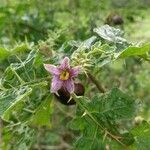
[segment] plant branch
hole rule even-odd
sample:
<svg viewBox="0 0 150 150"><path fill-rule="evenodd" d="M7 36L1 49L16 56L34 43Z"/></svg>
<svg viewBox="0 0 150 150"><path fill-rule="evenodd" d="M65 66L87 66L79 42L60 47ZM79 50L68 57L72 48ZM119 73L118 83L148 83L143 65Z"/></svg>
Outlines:
<svg viewBox="0 0 150 150"><path fill-rule="evenodd" d="M95 84L97 88L101 93L105 93L105 90L102 86L98 81L91 73L87 72L87 75L90 80Z"/></svg>

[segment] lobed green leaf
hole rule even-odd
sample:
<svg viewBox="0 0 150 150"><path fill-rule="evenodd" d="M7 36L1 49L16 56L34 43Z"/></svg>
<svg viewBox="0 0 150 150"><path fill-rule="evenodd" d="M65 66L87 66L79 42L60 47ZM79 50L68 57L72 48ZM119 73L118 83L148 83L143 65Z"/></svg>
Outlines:
<svg viewBox="0 0 150 150"><path fill-rule="evenodd" d="M143 55L147 53L149 50L150 52L150 44L147 44L139 47L131 46L129 47L117 54L116 55L115 57L120 58L125 58L130 56L134 56Z"/></svg>

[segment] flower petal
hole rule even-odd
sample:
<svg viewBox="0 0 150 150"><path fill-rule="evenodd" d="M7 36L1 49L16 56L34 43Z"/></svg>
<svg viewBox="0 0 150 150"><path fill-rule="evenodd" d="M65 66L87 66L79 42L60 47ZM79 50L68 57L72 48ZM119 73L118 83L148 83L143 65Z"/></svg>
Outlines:
<svg viewBox="0 0 150 150"><path fill-rule="evenodd" d="M72 78L77 77L81 70L81 67L79 66L77 66L71 69L71 76Z"/></svg>
<svg viewBox="0 0 150 150"><path fill-rule="evenodd" d="M63 85L65 89L68 89L66 90L70 93L74 92L74 81L71 79L67 79L69 80L64 81Z"/></svg>
<svg viewBox="0 0 150 150"><path fill-rule="evenodd" d="M52 80L51 87L51 93L55 93L62 87L63 83L64 82L60 80L59 77L60 76L54 76Z"/></svg>
<svg viewBox="0 0 150 150"><path fill-rule="evenodd" d="M65 57L62 61L60 67L63 71L65 69L70 69L70 64L69 66L70 59L67 57Z"/></svg>
<svg viewBox="0 0 150 150"><path fill-rule="evenodd" d="M49 72L54 75L59 75L60 73L60 72L59 68L53 65L49 64L44 64L44 68Z"/></svg>

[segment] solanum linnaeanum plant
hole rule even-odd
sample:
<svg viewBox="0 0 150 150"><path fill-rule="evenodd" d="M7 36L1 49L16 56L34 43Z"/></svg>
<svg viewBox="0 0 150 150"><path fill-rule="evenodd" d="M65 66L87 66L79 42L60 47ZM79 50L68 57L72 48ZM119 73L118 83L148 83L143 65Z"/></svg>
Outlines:
<svg viewBox="0 0 150 150"><path fill-rule="evenodd" d="M112 81L112 73L102 74L107 70L103 67L120 59L123 59L130 56L134 56L149 60L149 55L150 43L142 46L134 46L122 37L122 32L119 30L106 25L94 30L97 34L82 42L75 42L72 49L74 51L63 51L63 54L70 57L72 66L70 64L70 59L66 56L57 67L52 64L42 64L47 61L58 62L58 60L56 56L47 58L41 56L38 50L31 51L25 61L21 61L17 63L12 63L6 70L0 82L0 116L8 125L2 134L4 136L3 141L5 150L7 146L12 147L13 143L15 145L14 149L18 148L19 150L25 147L24 149L32 149L31 145L36 137L36 133L40 130L36 130L35 126L43 126L52 127L49 131L50 135L53 129L57 132L57 125L55 129L52 126L56 124L56 122L50 121L52 115L53 105L51 105L53 97L51 93L55 95L60 102L66 105L71 105L76 103L76 107L72 107L74 111L72 116L69 115L68 127L69 127L77 140L75 143L66 143L70 146L69 149L84 150L104 150L108 149L115 150L130 149L145 150L150 149L149 140L150 138L149 125L146 121L139 126L135 126L133 122L141 105L137 104L134 98L123 92L118 88L109 86L104 89L102 85L109 83L101 80L106 79ZM49 78L46 72L40 73L45 69L52 74L51 87L50 94L48 84ZM68 107L62 107L59 112L63 112L61 116L58 115L56 110L57 117L66 117L66 111L69 111ZM0 49L6 55L5 59L12 55L13 51L10 52L6 49ZM76 82L75 79L82 71L86 74L79 77L83 84ZM73 130L77 130L79 134L74 134ZM86 85L86 92L84 95L84 88ZM62 54L62 50L57 52L57 56L59 52ZM58 102L57 107L61 107ZM61 126L60 121L58 126ZM61 110L64 108L65 112Z"/></svg>

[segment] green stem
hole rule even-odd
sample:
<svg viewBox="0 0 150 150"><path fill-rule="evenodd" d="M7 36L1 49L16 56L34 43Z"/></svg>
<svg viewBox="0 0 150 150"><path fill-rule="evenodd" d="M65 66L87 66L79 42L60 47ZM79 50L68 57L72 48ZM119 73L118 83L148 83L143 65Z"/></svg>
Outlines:
<svg viewBox="0 0 150 150"><path fill-rule="evenodd" d="M11 68L11 69L16 76L22 85L23 84L26 82L22 80L22 79L12 67Z"/></svg>
<svg viewBox="0 0 150 150"><path fill-rule="evenodd" d="M101 93L105 93L105 91L103 87L102 86L98 81L91 73L87 72L87 75L90 80L95 84L97 88Z"/></svg>

